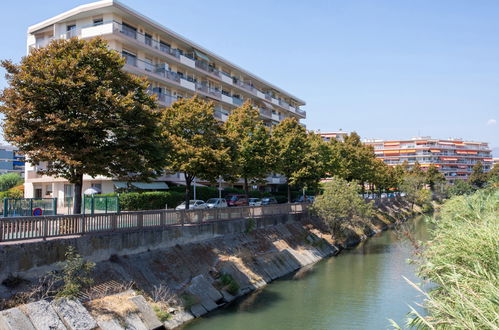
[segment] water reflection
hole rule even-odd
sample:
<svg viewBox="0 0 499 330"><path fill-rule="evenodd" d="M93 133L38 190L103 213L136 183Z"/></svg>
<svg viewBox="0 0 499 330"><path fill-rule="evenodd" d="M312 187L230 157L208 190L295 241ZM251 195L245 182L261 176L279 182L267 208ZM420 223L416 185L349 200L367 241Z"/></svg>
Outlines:
<svg viewBox="0 0 499 330"><path fill-rule="evenodd" d="M276 281L261 291L253 293L230 306L188 325L186 329L232 329L236 330L269 329L283 330L304 329L386 329L389 325L387 320L391 318L402 324L411 304L422 300L418 292L406 283L402 276L414 281L418 281L414 274L414 267L407 262L410 257L414 245L403 236L391 230L380 234L354 249L342 252L339 256L327 259L307 269L281 280ZM425 240L427 235L425 222L420 218L412 220L408 228L417 240Z"/></svg>

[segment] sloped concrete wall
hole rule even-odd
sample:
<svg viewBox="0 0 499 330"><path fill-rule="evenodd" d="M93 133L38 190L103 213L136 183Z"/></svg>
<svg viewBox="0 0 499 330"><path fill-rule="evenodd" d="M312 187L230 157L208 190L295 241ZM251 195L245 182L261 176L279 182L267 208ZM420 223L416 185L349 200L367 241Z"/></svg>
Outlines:
<svg viewBox="0 0 499 330"><path fill-rule="evenodd" d="M64 254L69 245L75 246L79 253L86 259L97 263L104 260L108 260L112 255L131 255L148 251L201 241L225 235L244 233L247 227L247 219L214 222L188 226L173 226L161 228L145 229L138 231L118 231L114 233L92 234L71 238L62 238L45 241L0 245L0 283L10 275L18 275L24 278L33 278L41 276L51 270L56 269L64 259ZM257 228L263 228L280 224L300 221L307 215L301 214L291 214L289 215L271 216L255 219Z"/></svg>

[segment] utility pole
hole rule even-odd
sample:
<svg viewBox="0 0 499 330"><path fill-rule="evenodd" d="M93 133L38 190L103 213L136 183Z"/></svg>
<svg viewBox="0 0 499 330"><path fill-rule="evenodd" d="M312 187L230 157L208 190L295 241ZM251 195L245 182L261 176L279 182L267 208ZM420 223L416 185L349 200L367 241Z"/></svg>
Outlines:
<svg viewBox="0 0 499 330"><path fill-rule="evenodd" d="M196 176L193 180L194 192L194 200L198 199L197 198L196 189Z"/></svg>

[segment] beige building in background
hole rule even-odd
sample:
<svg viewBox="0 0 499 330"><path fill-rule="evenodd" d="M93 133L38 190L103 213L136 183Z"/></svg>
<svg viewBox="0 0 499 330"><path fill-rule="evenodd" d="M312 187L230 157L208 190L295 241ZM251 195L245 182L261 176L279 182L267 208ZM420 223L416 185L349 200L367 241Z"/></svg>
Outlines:
<svg viewBox="0 0 499 330"><path fill-rule="evenodd" d="M270 127L287 117L294 117L300 120L306 118L306 112L299 107L306 105L304 101L230 62L120 3L113 0L105 0L80 6L29 27L27 41L28 54L32 49L47 46L53 39L66 39L74 37L85 39L100 37L108 41L110 48L119 52L126 60L125 70L131 73L146 77L150 82L149 92L157 96L159 106L168 106L178 99L191 97L197 94L215 103L215 118L225 121L232 110L248 100L258 109L265 124ZM58 197L60 203L73 194L73 188L63 179L41 176L36 173L40 168L27 164L25 171L25 197ZM94 185L104 193L112 192L124 184L105 177L84 177L84 190ZM165 181L181 183L183 179L180 174L158 178L164 183L140 184L144 189L166 189ZM277 184L285 182L281 177L268 177L269 183Z"/></svg>

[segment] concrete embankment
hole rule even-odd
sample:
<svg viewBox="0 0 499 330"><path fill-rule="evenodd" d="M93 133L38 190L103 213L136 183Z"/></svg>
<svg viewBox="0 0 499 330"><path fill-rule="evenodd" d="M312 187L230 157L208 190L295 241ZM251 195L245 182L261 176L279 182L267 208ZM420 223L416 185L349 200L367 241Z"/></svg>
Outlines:
<svg viewBox="0 0 499 330"><path fill-rule="evenodd" d="M320 224L307 216L299 214L260 219L223 222L198 226L168 228L162 231L146 231L100 235L35 243L5 246L0 247L1 276L16 276L32 282L46 271L60 267L67 246L73 244L86 259L96 262L94 275L96 287L105 288L104 293L83 303L60 300L51 302L40 301L8 309L0 313L0 329L14 329L8 325L17 322L33 325L33 329L42 329L41 322L35 319L41 315L49 318L44 324L48 322L60 329L92 329L98 326L103 329L133 328L138 329L153 329L161 326L172 328L215 309L276 279L339 252L343 248L353 245L400 220L411 216L408 205L401 201L391 201L378 206L382 211L361 233L352 231L344 240L337 240L323 231ZM156 296L160 287L167 288L161 297L169 317L164 317L158 311ZM117 283L132 283L133 289L110 296ZM5 298L29 284L23 284L18 288L7 288L2 285L2 293Z"/></svg>

